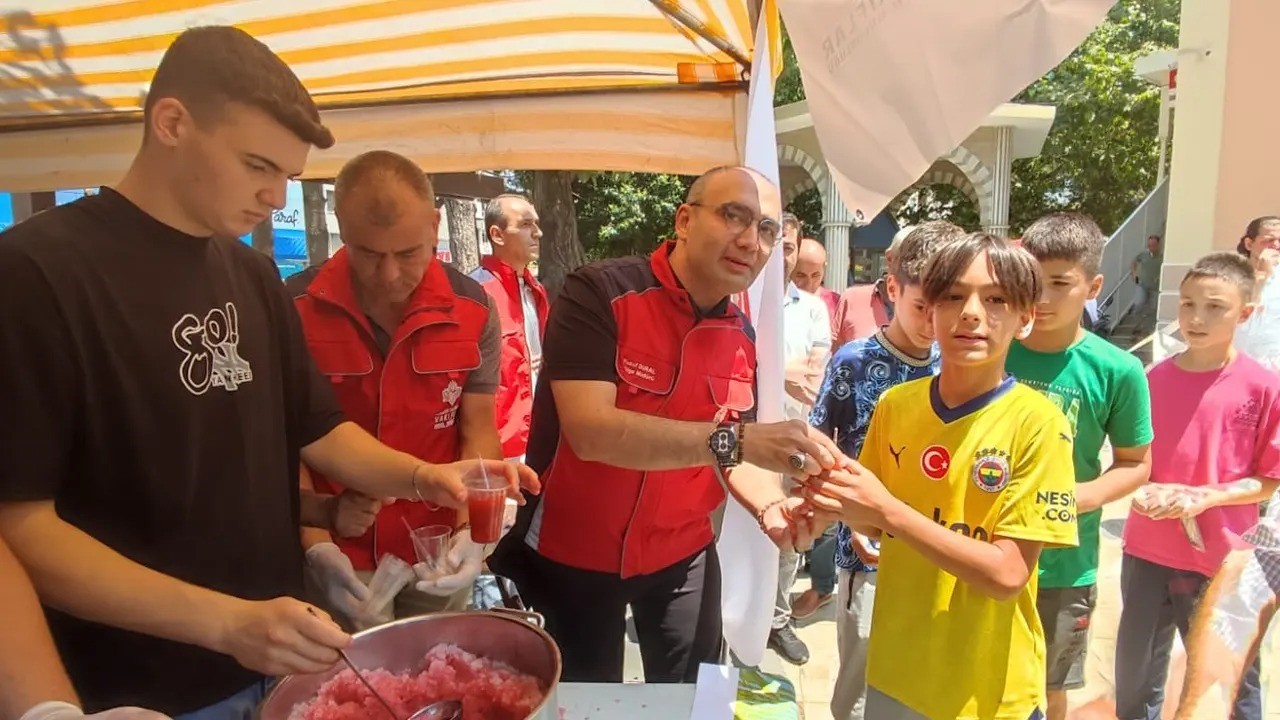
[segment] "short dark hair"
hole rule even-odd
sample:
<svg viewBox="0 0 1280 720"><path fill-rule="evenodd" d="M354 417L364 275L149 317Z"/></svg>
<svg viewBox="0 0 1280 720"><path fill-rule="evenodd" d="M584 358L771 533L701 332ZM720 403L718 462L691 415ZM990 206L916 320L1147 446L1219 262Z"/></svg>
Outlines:
<svg viewBox="0 0 1280 720"><path fill-rule="evenodd" d="M1238 288L1244 301L1248 302L1253 296L1256 280L1255 272L1248 260L1237 253L1227 252L1215 252L1201 258L1189 269L1181 283L1194 279L1223 279Z"/></svg>
<svg viewBox="0 0 1280 720"><path fill-rule="evenodd" d="M1034 307L1040 297L1042 286L1041 271L1034 257L1026 251L1011 244L1008 240L981 232L973 232L945 243L937 249L927 266L922 281L922 289L925 300L931 304L937 303L961 277L976 257L986 252L988 266L996 280L1003 289L1011 306L1020 311Z"/></svg>
<svg viewBox="0 0 1280 720"><path fill-rule="evenodd" d="M938 249L944 244L964 236L964 230L955 224L945 221L928 221L912 229L901 242L896 252L893 274L899 285L920 285L929 261Z"/></svg>
<svg viewBox="0 0 1280 720"><path fill-rule="evenodd" d="M1262 216L1252 220L1248 225L1246 229L1245 234L1240 240L1237 246L1237 252L1246 256L1250 254L1246 241L1258 237L1269 225L1280 225L1280 217L1276 216Z"/></svg>
<svg viewBox="0 0 1280 720"><path fill-rule="evenodd" d="M489 228L495 226L506 228L507 220L502 201L508 199L517 199L529 201L524 195L516 193L504 193L490 199L486 204L484 216L484 229L485 237L488 237Z"/></svg>
<svg viewBox="0 0 1280 720"><path fill-rule="evenodd" d="M206 26L187 30L178 36L165 52L153 77L144 105L144 117L149 119L157 100L168 97L181 101L197 124L206 127L220 118L228 103L237 102L254 107L267 113L301 139L321 149L327 149L334 144L334 135L321 121L318 107L294 72L264 44L238 28L227 26Z"/></svg>
<svg viewBox="0 0 1280 720"><path fill-rule="evenodd" d="M1060 212L1043 216L1031 224L1023 234L1021 246L1039 261L1058 260L1066 261L1080 265L1088 279L1096 277L1100 269L1103 250L1108 239L1094 220L1084 214L1071 212Z"/></svg>
<svg viewBox="0 0 1280 720"><path fill-rule="evenodd" d="M782 212L782 226L784 230L790 227L793 227L799 230L801 226L800 220L792 212Z"/></svg>
<svg viewBox="0 0 1280 720"><path fill-rule="evenodd" d="M435 198L432 183L426 174L410 158L385 150L375 150L361 154L347 162L340 170L335 180L334 193L335 209L340 213L344 207L344 200L354 192L364 191L369 201L362 209L368 222L381 227L392 227L399 219L401 212L394 196L378 191L389 183L402 184L422 199L434 205Z"/></svg>

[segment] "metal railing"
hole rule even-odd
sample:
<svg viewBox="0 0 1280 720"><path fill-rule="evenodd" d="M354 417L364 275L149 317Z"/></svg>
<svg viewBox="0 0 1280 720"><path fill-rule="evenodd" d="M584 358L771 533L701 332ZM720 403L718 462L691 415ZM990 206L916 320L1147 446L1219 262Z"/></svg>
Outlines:
<svg viewBox="0 0 1280 720"><path fill-rule="evenodd" d="M1101 265L1104 283L1099 295L1098 306L1100 315L1110 318L1110 327L1114 328L1132 307L1137 291L1131 272L1133 260L1145 248L1146 238L1152 235L1164 236L1168 212L1168 198L1169 182L1166 177L1144 200L1111 236L1104 249Z"/></svg>

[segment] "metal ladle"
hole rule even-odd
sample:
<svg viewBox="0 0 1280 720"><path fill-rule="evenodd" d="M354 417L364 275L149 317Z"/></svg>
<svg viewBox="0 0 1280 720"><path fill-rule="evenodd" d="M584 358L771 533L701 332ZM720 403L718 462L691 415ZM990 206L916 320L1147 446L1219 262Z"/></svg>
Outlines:
<svg viewBox="0 0 1280 720"><path fill-rule="evenodd" d="M462 702L455 700L442 700L429 705L411 715L408 720L460 720L462 716Z"/></svg>
<svg viewBox="0 0 1280 720"><path fill-rule="evenodd" d="M406 720L460 720L462 711L462 702L455 700L441 700L428 705L410 715ZM393 720L400 720L388 701L379 693L355 665L345 651L339 650L339 654L344 662L386 710Z"/></svg>
<svg viewBox="0 0 1280 720"><path fill-rule="evenodd" d="M459 700L443 700L429 704L409 716L406 720L461 720L462 704ZM401 720L389 703L374 687L355 664L344 650L338 649L337 651L341 659L352 672L384 708L393 720ZM314 608L307 606L308 614L319 617Z"/></svg>

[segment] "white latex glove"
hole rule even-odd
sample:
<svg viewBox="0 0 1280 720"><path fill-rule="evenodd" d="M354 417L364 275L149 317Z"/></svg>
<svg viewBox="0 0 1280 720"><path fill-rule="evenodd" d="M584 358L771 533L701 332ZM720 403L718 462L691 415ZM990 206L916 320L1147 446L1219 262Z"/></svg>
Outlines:
<svg viewBox="0 0 1280 720"><path fill-rule="evenodd" d="M305 554L308 567L321 588L330 607L353 623L359 619L361 605L369 598L369 588L356 575L350 559L333 543L320 543L309 548Z"/></svg>
<svg viewBox="0 0 1280 720"><path fill-rule="evenodd" d="M96 720L170 720L166 715L153 711L135 707L119 707L86 716L81 709L70 703L58 701L50 701L36 705L21 716L19 720L78 720L86 718L92 718Z"/></svg>
<svg viewBox="0 0 1280 720"><path fill-rule="evenodd" d="M438 597L449 597L466 588L471 587L481 571L486 554L486 546L478 544L472 541L469 529L457 533L452 537L449 550L443 563L444 574L432 576L424 562L414 565L414 570L419 579L415 586L418 591Z"/></svg>

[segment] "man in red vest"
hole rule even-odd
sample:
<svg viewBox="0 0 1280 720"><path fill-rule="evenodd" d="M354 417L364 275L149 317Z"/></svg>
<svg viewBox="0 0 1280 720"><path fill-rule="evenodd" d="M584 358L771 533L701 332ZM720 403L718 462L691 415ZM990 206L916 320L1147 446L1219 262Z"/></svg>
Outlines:
<svg viewBox="0 0 1280 720"><path fill-rule="evenodd" d="M439 216L429 179L411 160L387 151L371 151L351 160L340 172L335 182L335 205L344 247L322 266L289 279L308 344L319 372L328 378L346 415L388 445L434 463L479 457L503 458L496 428L494 396L498 383L498 318L481 286L435 257ZM368 597L366 581L383 554L390 553L412 564L417 560L408 529L440 524L459 529L452 538L450 574L406 590L396 600L397 617L443 609L462 609L483 561L483 546L471 543L464 512L427 503L401 500L379 509L371 528L356 538L333 538L324 529L304 528L303 540L312 577L333 613L353 625L370 623L375 618L357 617L360 603ZM304 489L309 479L320 493L343 493L345 489L317 473L303 476Z"/></svg>
<svg viewBox="0 0 1280 720"><path fill-rule="evenodd" d="M744 168L723 166L696 179L675 216L673 240L660 244L649 258L621 258L589 264L569 276L550 313L545 338L545 361L535 399L528 458L531 466L543 470L544 501L528 505L492 560L496 570L515 580L526 600L545 617L547 629L561 647L565 682L618 682L622 679L625 609L632 608L648 682L694 682L701 662L719 662L722 637L719 570L710 515L730 494L756 517L763 531L781 546L806 545L811 532L801 500L784 495L778 472L804 479L845 460L833 443L802 421L755 424L756 355L754 330L728 297L749 288L782 236L779 190L762 175Z"/></svg>
<svg viewBox="0 0 1280 720"><path fill-rule="evenodd" d="M505 193L490 200L486 206L485 223L493 254L481 257L479 268L471 275L492 298L501 323L501 370L496 402L502 451L506 458L523 462L531 420L533 394L542 360L542 334L548 311L548 302L545 290L529 269L529 264L537 259L542 234L536 209L524 196Z"/></svg>

